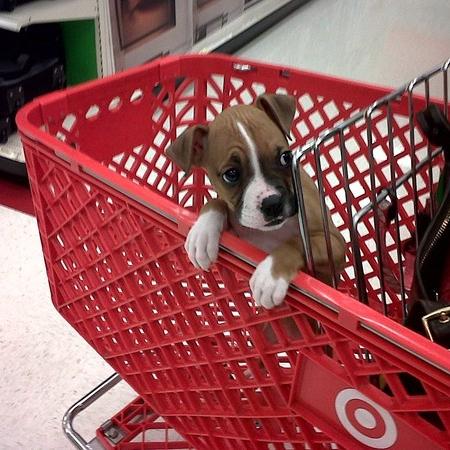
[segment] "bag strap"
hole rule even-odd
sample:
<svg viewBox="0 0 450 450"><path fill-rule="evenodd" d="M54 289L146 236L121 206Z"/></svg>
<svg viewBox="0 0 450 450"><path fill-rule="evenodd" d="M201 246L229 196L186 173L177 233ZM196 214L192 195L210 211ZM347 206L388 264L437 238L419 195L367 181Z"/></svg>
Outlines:
<svg viewBox="0 0 450 450"><path fill-rule="evenodd" d="M392 235L395 233L393 225L393 219L397 213L397 207L394 200L395 196L388 192L388 197L376 206L376 213L378 216L378 224L380 232L380 253L383 265L383 273L385 284L391 288L394 292L399 293L401 284L400 279L400 270L403 270L403 278L404 288L407 293L411 292L413 286L416 255L415 238L411 237L404 242L402 246L402 250L404 257L403 267L399 268L398 263L393 263L388 250L388 233ZM430 223L430 218L427 212L428 208L426 206L424 211L418 211L416 228L420 240L423 236Z"/></svg>

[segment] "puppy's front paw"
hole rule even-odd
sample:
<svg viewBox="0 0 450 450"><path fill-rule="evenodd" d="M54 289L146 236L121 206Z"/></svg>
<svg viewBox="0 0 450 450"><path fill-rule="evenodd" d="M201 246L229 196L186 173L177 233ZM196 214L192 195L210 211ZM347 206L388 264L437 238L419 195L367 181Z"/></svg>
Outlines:
<svg viewBox="0 0 450 450"><path fill-rule="evenodd" d="M258 265L250 280L250 286L253 297L257 305L269 309L281 304L286 295L289 284L287 280L281 277L275 278L272 273L273 260L272 256L268 256Z"/></svg>
<svg viewBox="0 0 450 450"><path fill-rule="evenodd" d="M224 227L225 215L218 211L211 210L200 215L198 219L191 229L187 237L185 244L185 249L191 262L196 268L200 268L204 270L208 270L210 266L217 258L221 233Z"/></svg>

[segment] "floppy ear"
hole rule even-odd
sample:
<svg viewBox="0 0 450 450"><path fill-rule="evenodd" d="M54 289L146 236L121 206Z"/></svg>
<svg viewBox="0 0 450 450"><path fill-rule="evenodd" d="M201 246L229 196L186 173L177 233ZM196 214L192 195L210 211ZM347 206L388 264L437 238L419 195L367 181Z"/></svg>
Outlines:
<svg viewBox="0 0 450 450"><path fill-rule="evenodd" d="M258 97L256 101L256 106L267 114L279 127L286 137L290 137L290 130L296 109L296 102L294 97L290 95L276 94L263 94Z"/></svg>
<svg viewBox="0 0 450 450"><path fill-rule="evenodd" d="M207 126L198 125L187 128L167 149L166 155L189 175L192 166L201 166L203 157L206 150L206 144L208 132L209 131Z"/></svg>

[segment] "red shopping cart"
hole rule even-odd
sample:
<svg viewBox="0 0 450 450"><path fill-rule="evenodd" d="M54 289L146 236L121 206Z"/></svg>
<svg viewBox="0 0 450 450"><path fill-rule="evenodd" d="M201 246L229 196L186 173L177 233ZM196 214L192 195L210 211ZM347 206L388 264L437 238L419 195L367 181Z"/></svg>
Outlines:
<svg viewBox="0 0 450 450"><path fill-rule="evenodd" d="M415 123L415 114L430 102L430 82L439 80L446 106L448 62L392 94L387 90L292 69L218 55L202 56L168 57L124 73L40 98L24 108L18 117L53 302L57 310L138 393L146 405L182 436L188 446L198 449L321 449L354 448L437 449L450 447L450 360L446 350L400 325L408 288L403 279L402 243L414 235L414 215L432 193L442 157L430 147ZM264 254L229 233L224 235L218 261L211 272L198 271L189 262L183 248L185 237L201 205L215 195L204 172L197 170L187 178L163 155L167 145L190 124L207 122L229 105L248 103L264 92L288 92L298 99L293 131L294 164L302 164L318 183L323 211L326 206L349 244L346 270L331 288L303 272L296 277L283 306L271 311L255 309L248 287L248 278ZM377 208L388 196L396 198L396 217L393 227L380 232ZM291 316L299 330L297 338L288 337L280 321ZM270 342L261 331L261 324L271 327L276 339ZM405 373L420 388L412 390L404 382ZM302 213L301 184L296 179L301 218ZM153 448L142 442L131 448ZM309 236L301 233L307 251Z"/></svg>

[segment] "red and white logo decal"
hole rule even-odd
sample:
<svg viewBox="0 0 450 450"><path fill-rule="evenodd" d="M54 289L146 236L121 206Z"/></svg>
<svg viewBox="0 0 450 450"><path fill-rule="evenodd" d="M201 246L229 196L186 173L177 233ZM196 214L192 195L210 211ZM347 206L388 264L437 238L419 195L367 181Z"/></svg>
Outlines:
<svg viewBox="0 0 450 450"><path fill-rule="evenodd" d="M336 396L335 401L335 411L340 422L347 431L357 440L366 446L378 449L385 449L390 447L396 442L398 434L396 425L392 417L388 411L355 389L351 388L341 390Z"/></svg>

